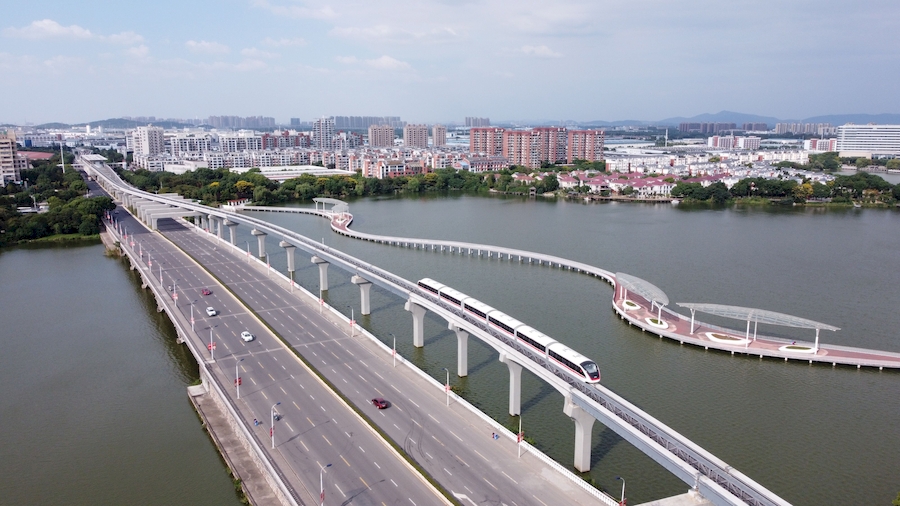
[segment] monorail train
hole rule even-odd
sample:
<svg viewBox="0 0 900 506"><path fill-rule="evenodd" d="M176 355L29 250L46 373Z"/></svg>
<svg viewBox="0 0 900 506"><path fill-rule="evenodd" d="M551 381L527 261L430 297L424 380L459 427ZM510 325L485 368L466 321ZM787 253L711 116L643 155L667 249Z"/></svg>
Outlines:
<svg viewBox="0 0 900 506"><path fill-rule="evenodd" d="M505 333L536 350L588 383L598 383L600 379L600 370L595 362L550 337L499 311L459 291L428 278L424 278L418 281L418 286L446 302L458 307L467 313L484 321L490 326Z"/></svg>

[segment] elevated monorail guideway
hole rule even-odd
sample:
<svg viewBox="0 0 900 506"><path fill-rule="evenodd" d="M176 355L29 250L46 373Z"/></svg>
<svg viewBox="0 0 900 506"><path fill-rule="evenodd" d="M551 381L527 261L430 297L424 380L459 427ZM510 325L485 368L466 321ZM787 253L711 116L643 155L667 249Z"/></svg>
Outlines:
<svg viewBox="0 0 900 506"><path fill-rule="evenodd" d="M90 163L82 163L111 193L130 206L143 200L162 203L185 210L185 214L199 213L198 228L205 229L221 238L226 227L231 231L240 224L249 225L259 232L283 237L280 245L288 251L288 270L293 272L293 247L302 248L322 261L320 275L330 262L356 273L355 278L378 284L407 300L407 308L414 316L414 330L421 334L421 321L426 310L431 310L447 320L452 330L474 335L501 353L501 358L510 368L511 378L524 367L562 393L565 398L564 410L576 424L576 468L588 470L590 462L590 430L594 419L599 420L636 446L715 504L788 505L785 501L673 430L601 385L587 383L584 378L549 363L546 355L537 351L497 325L490 325L411 282L389 272L282 227L276 226L259 219L208 207L198 203L142 191L126 185L108 166ZM614 282L615 278L611 272L547 255L531 254L532 261L562 264ZM504 248L496 248L487 253L513 257L526 252ZM352 216L346 213L337 218L345 224L352 220ZM463 248L462 243L448 242L444 245L453 248ZM327 287L327 276L322 275L319 282ZM230 243L234 246L234 234L230 233ZM361 287L361 297L369 293ZM442 241L432 241L433 248ZM656 297L656 302L663 304L662 298ZM483 245L471 244L476 249Z"/></svg>

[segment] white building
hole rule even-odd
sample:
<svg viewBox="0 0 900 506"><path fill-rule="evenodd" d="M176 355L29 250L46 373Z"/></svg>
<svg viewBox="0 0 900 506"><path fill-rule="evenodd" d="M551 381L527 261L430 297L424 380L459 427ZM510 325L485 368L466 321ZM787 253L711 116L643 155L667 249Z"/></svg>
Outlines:
<svg viewBox="0 0 900 506"><path fill-rule="evenodd" d="M900 125L858 125L849 124L838 127L837 149L842 157L900 156Z"/></svg>
<svg viewBox="0 0 900 506"><path fill-rule="evenodd" d="M447 130L445 126L439 124L435 124L432 128L432 147L442 147L446 145Z"/></svg>
<svg viewBox="0 0 900 506"><path fill-rule="evenodd" d="M428 129L426 125L422 124L411 125L407 124L403 129L403 136L404 146L408 148L427 148L428 144Z"/></svg>
<svg viewBox="0 0 900 506"><path fill-rule="evenodd" d="M132 147L135 157L139 155L154 156L165 152L165 143L164 130L160 127L146 126L144 127L138 127L131 132Z"/></svg>
<svg viewBox="0 0 900 506"><path fill-rule="evenodd" d="M313 134L312 141L314 146L320 149L333 149L333 139L335 132L335 121L333 117L323 117L315 120L313 127Z"/></svg>

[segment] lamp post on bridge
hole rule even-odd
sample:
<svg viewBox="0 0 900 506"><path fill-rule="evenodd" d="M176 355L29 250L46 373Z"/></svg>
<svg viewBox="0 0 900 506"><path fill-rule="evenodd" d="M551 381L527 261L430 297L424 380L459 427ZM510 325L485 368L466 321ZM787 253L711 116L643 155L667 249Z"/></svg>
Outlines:
<svg viewBox="0 0 900 506"><path fill-rule="evenodd" d="M194 331L195 318L194 317L194 304L197 300L193 300L190 302L191 312L190 320L191 324L192 332Z"/></svg>
<svg viewBox="0 0 900 506"><path fill-rule="evenodd" d="M250 261L250 248L249 241L245 241L247 246L246 254L248 264Z"/></svg>
<svg viewBox="0 0 900 506"><path fill-rule="evenodd" d="M396 367L396 336L392 333L389 334L393 337L393 349L392 353L393 359L393 367Z"/></svg>
<svg viewBox="0 0 900 506"><path fill-rule="evenodd" d="M347 307L351 310L350 322L351 338L355 337L354 336L354 326L355 322L354 317L354 310L352 306L348 305Z"/></svg>
<svg viewBox="0 0 900 506"><path fill-rule="evenodd" d="M275 409L275 407L281 404L281 402L276 402L271 408L271 425L270 432L272 449L275 449L274 434Z"/></svg>
<svg viewBox="0 0 900 506"><path fill-rule="evenodd" d="M265 253L266 258L267 272L267 277L269 277L271 268L270 267L270 261L268 252Z"/></svg>
<svg viewBox="0 0 900 506"><path fill-rule="evenodd" d="M244 358L239 359L241 360L236 360L235 365L235 384L237 392L237 398L240 399L240 386L242 381L240 376L239 375L238 370L238 366L240 362L244 361Z"/></svg>
<svg viewBox="0 0 900 506"><path fill-rule="evenodd" d="M211 354L211 360L215 362L214 356L214 352L216 348L216 344L213 340L213 330L216 326L212 326L209 328L210 332L210 338L208 346L208 348Z"/></svg>
<svg viewBox="0 0 900 506"><path fill-rule="evenodd" d="M626 484L625 479L619 476L616 476L615 478L616 480L620 480L622 481L622 485L621 498L619 504L619 506L626 506L625 489Z"/></svg>
<svg viewBox="0 0 900 506"><path fill-rule="evenodd" d="M332 466L330 463L320 468L320 506L324 506L325 495L323 478L325 469Z"/></svg>
<svg viewBox="0 0 900 506"><path fill-rule="evenodd" d="M449 406L449 393L450 389L449 380L449 369L445 367L443 369L446 373L446 381L445 385L446 399L446 405Z"/></svg>

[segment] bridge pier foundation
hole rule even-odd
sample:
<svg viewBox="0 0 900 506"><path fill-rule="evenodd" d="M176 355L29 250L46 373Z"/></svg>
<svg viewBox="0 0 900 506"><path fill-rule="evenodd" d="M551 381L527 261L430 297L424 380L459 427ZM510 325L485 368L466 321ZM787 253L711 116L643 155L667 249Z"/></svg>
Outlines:
<svg viewBox="0 0 900 506"><path fill-rule="evenodd" d="M575 422L574 467L581 472L586 472L590 470L591 445L591 439L592 427L595 420L594 417L572 402L572 398L566 395L564 407L564 413Z"/></svg>
<svg viewBox="0 0 900 506"><path fill-rule="evenodd" d="M354 275L351 279L351 283L358 285L360 289L361 303L361 308L360 313L363 315L368 315L371 313L370 306L370 291L372 283L358 275Z"/></svg>
<svg viewBox="0 0 900 506"><path fill-rule="evenodd" d="M280 241L279 246L285 249L287 258L287 266L290 277L291 291L293 291L293 287L294 283L293 278L293 272L295 271L294 258L295 246L285 241ZM261 254L261 258L265 254L263 245L260 250ZM264 244L264 236L258 236L263 239L259 243Z"/></svg>
<svg viewBox="0 0 900 506"><path fill-rule="evenodd" d="M257 237L258 245L259 258L264 258L266 253L265 248L265 239L267 235L266 233L261 231L254 228L251 232L252 235Z"/></svg>
<svg viewBox="0 0 900 506"><path fill-rule="evenodd" d="M320 291L328 291L328 273L327 275L328 262L324 260L317 256L313 256L311 259L311 262L318 265L319 269L320 279Z"/></svg>
<svg viewBox="0 0 900 506"><path fill-rule="evenodd" d="M509 369L510 377L509 402L509 414L513 416L521 415L521 378L522 366L514 361L504 353L501 353L499 360L507 365Z"/></svg>
<svg viewBox="0 0 900 506"><path fill-rule="evenodd" d="M412 313L413 317L413 345L420 348L424 346L424 316L426 313L426 309L408 300L404 305L404 309Z"/></svg>
<svg viewBox="0 0 900 506"><path fill-rule="evenodd" d="M238 225L239 224L226 219L223 224L228 229L229 233L229 240L232 245L235 245L235 231Z"/></svg>
<svg viewBox="0 0 900 506"><path fill-rule="evenodd" d="M463 377L467 376L467 353L468 333L454 324L450 323L448 326L449 329L455 332L457 338L458 350L458 356L457 373L459 377Z"/></svg>

